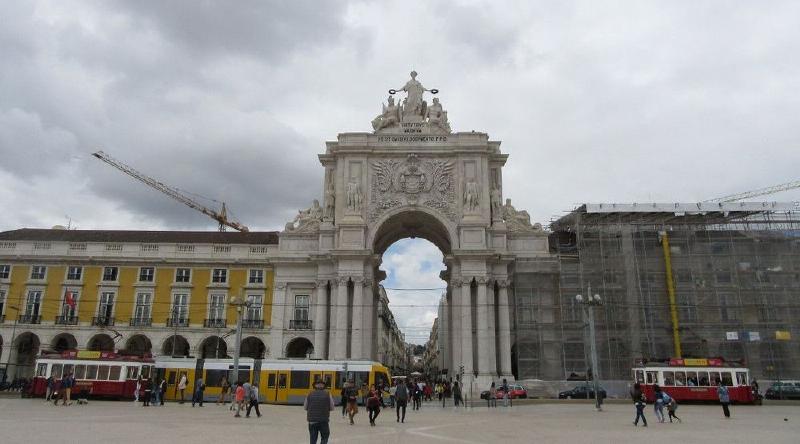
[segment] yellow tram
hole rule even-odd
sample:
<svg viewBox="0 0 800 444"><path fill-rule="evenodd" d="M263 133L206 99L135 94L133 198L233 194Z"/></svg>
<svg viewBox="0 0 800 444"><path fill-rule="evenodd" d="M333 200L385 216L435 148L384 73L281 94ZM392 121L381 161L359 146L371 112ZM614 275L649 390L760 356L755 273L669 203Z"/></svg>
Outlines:
<svg viewBox="0 0 800 444"><path fill-rule="evenodd" d="M239 381L258 384L261 402L277 404L302 404L311 389L314 381L322 378L338 403L344 383L348 380L353 380L357 387L361 388L363 383L389 386L391 380L388 368L377 362L363 361L293 360L289 359L273 360L262 360L242 357L239 361ZM206 359L159 357L155 360L157 378L165 378L167 382L166 400L181 400L178 385L183 373L187 376L186 400L190 400L197 379L202 378L206 386L203 397L207 401L216 401L220 395L223 376L231 378L233 367L233 359Z"/></svg>

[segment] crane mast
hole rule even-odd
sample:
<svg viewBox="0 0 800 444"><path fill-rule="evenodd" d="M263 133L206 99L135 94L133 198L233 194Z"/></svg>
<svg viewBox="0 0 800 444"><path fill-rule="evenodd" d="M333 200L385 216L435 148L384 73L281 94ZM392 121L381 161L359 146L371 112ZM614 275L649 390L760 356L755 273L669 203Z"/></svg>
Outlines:
<svg viewBox="0 0 800 444"><path fill-rule="evenodd" d="M128 175L176 200L191 208L196 210L210 217L219 223L219 231L225 231L226 226L241 232L249 232L248 227L237 222L230 220L227 215L226 203L222 202L220 211L218 212L206 207L189 197L183 194L178 190L146 175L101 151L98 151L91 154L95 157Z"/></svg>

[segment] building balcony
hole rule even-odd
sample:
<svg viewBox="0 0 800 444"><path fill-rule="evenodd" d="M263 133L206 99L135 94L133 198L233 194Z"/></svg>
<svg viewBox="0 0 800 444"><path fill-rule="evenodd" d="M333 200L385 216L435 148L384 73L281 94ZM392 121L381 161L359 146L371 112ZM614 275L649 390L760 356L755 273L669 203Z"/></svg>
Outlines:
<svg viewBox="0 0 800 444"><path fill-rule="evenodd" d="M76 316L57 316L55 319L55 324L60 325L77 325L79 321L78 317Z"/></svg>
<svg viewBox="0 0 800 444"><path fill-rule="evenodd" d="M242 328L255 329L263 329L264 327L264 323L263 319L243 319L242 322Z"/></svg>
<svg viewBox="0 0 800 444"><path fill-rule="evenodd" d="M94 326L113 326L115 323L115 318L113 317L101 316L95 316L97 317L93 317L92 324Z"/></svg>
<svg viewBox="0 0 800 444"><path fill-rule="evenodd" d="M18 322L24 324L40 324L41 322L41 316L39 315L29 315L25 314L27 315L20 315L18 319Z"/></svg>
<svg viewBox="0 0 800 444"><path fill-rule="evenodd" d="M189 319L187 318L177 318L169 317L171 318L167 318L166 323L167 327L188 327L189 325Z"/></svg>
<svg viewBox="0 0 800 444"><path fill-rule="evenodd" d="M207 328L225 328L227 323L226 324L226 319L221 319L216 318L212 319L205 319L204 322L204 327Z"/></svg>
<svg viewBox="0 0 800 444"><path fill-rule="evenodd" d="M294 330L311 330L312 328L312 320L290 320L290 322L289 329Z"/></svg>
<svg viewBox="0 0 800 444"><path fill-rule="evenodd" d="M132 318L131 320L130 318L129 326L134 327L148 327L152 326L152 318Z"/></svg>

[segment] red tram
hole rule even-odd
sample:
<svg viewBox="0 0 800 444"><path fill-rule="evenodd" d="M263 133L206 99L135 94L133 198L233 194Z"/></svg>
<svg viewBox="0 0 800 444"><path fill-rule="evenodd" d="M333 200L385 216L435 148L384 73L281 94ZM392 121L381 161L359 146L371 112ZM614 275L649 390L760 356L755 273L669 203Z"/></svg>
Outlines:
<svg viewBox="0 0 800 444"><path fill-rule="evenodd" d="M718 401L716 385L721 381L728 389L731 402L738 403L754 403L756 398L751 389L749 370L745 367L732 365L719 358L708 359L671 359L666 362L637 363L637 367L632 368L634 380L640 384L648 402L655 401L654 385L659 385L663 391L679 402L684 401Z"/></svg>
<svg viewBox="0 0 800 444"><path fill-rule="evenodd" d="M133 398L138 378L149 378L154 368L154 360L149 355L144 357L119 355L113 352L85 351L76 351L72 350L59 353L44 353L37 359L36 371L31 390L32 396L45 396L47 389L47 379L52 376L56 383L59 383L62 377L72 372L77 384L73 390L73 398L79 395L96 397L119 398Z"/></svg>

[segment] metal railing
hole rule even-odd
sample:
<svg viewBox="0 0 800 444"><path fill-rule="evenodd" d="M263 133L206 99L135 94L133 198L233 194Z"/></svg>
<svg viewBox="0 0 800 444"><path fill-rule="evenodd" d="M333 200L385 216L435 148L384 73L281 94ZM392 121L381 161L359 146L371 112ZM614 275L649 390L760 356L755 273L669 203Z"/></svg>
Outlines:
<svg viewBox="0 0 800 444"><path fill-rule="evenodd" d="M312 328L312 320L290 320L290 327L288 327L292 330L311 330Z"/></svg>
<svg viewBox="0 0 800 444"><path fill-rule="evenodd" d="M242 328L255 329L263 329L264 327L264 323L263 319L242 319Z"/></svg>
<svg viewBox="0 0 800 444"><path fill-rule="evenodd" d="M63 316L56 316L55 320L55 324L60 325L77 325L79 321L77 316L65 316L61 315Z"/></svg>
<svg viewBox="0 0 800 444"><path fill-rule="evenodd" d="M204 322L204 327L207 328L225 328L226 326L226 319L214 318L210 319L205 319Z"/></svg>
<svg viewBox="0 0 800 444"><path fill-rule="evenodd" d="M188 327L189 325L189 319L187 318L178 318L170 317L166 319L166 323L167 327Z"/></svg>
<svg viewBox="0 0 800 444"><path fill-rule="evenodd" d="M115 318L113 317L101 316L95 316L97 317L93 317L92 324L94 326L113 326L115 322Z"/></svg>
<svg viewBox="0 0 800 444"><path fill-rule="evenodd" d="M129 326L136 327L150 327L152 324L152 318L147 317L149 318L134 318L130 319Z"/></svg>
<svg viewBox="0 0 800 444"><path fill-rule="evenodd" d="M20 315L18 319L18 322L24 324L40 324L41 322L41 316L39 315L30 315L24 314L26 315Z"/></svg>

